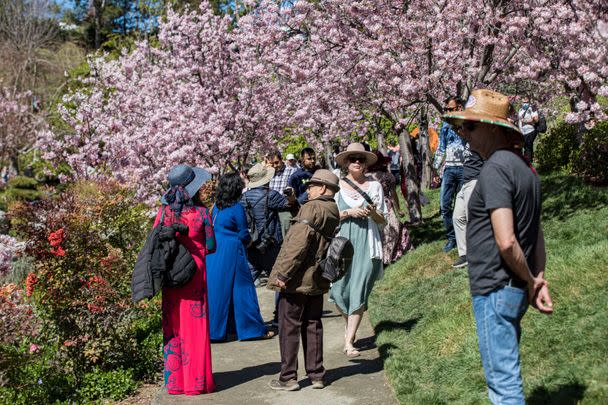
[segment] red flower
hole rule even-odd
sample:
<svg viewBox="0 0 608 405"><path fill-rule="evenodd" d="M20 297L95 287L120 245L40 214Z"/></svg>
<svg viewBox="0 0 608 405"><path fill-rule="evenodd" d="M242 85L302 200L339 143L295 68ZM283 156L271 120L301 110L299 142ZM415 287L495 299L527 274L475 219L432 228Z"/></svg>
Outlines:
<svg viewBox="0 0 608 405"><path fill-rule="evenodd" d="M60 229L56 231L51 233L48 238L48 240L51 246L54 247L58 246L64 241L65 237L65 233L64 228L60 228Z"/></svg>
<svg viewBox="0 0 608 405"><path fill-rule="evenodd" d="M29 273L26 279L26 296L29 297L33 294L35 286L37 285L39 281L37 275L34 273Z"/></svg>
<svg viewBox="0 0 608 405"><path fill-rule="evenodd" d="M65 251L61 246L59 246L55 249L51 249L51 254L52 254L59 257L64 257L66 252Z"/></svg>

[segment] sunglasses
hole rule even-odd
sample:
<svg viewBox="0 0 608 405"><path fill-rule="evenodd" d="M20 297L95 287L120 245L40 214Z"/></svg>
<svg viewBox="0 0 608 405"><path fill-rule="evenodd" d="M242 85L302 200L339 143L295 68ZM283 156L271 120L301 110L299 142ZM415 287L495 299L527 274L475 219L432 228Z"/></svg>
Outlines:
<svg viewBox="0 0 608 405"><path fill-rule="evenodd" d="M474 122L466 121L461 124L462 125L454 126L455 131L459 133L463 132L462 131L462 130L466 130L466 132L473 132L476 127L476 123Z"/></svg>
<svg viewBox="0 0 608 405"><path fill-rule="evenodd" d="M446 107L445 110L446 111L450 112L455 111L456 111L456 107Z"/></svg>
<svg viewBox="0 0 608 405"><path fill-rule="evenodd" d="M349 162L352 163L358 162L359 163L364 163L366 162L366 158L361 156L352 156L348 157Z"/></svg>

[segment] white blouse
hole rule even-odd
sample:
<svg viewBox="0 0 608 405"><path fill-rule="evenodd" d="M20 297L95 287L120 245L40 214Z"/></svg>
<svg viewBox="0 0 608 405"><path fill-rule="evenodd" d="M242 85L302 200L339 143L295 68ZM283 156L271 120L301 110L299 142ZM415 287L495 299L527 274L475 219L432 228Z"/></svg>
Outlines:
<svg viewBox="0 0 608 405"><path fill-rule="evenodd" d="M370 254L371 259L383 260L382 238L380 232L380 226L368 216L368 235ZM383 190L380 183L368 177L368 186L367 190L361 189L368 194L376 206L378 212L387 220L388 214L388 210L384 200ZM346 204L351 208L362 208L366 200L358 192L345 188L345 183L341 180L339 195ZM334 199L338 200L338 194Z"/></svg>

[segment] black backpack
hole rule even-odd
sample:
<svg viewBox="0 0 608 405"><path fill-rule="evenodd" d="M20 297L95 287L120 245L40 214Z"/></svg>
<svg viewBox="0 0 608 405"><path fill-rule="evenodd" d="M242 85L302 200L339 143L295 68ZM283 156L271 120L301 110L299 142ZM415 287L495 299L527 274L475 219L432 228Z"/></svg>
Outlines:
<svg viewBox="0 0 608 405"><path fill-rule="evenodd" d="M342 236L330 236L326 235L316 226L306 220L298 220L296 221L307 225L320 234L330 242L328 248L323 257L317 257L318 262L322 272L322 277L332 283L334 283L344 277L352 261L354 253L354 248L350 240Z"/></svg>
<svg viewBox="0 0 608 405"><path fill-rule="evenodd" d="M539 121L536 123L535 128L538 133L545 133L547 130L547 125L545 116L540 112L538 112L539 116Z"/></svg>
<svg viewBox="0 0 608 405"><path fill-rule="evenodd" d="M248 231L253 242L257 242L260 238L260 233L256 226L256 222L255 217L253 212L253 208L261 201L265 198L267 198L267 195L264 195L261 197L252 204L249 201L245 195L246 204L245 209Z"/></svg>

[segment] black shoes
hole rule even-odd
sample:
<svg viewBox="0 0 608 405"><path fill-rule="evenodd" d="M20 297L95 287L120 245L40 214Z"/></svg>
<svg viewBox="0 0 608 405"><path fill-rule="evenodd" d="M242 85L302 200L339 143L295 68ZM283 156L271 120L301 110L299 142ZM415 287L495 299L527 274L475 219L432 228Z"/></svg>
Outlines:
<svg viewBox="0 0 608 405"><path fill-rule="evenodd" d="M467 266L468 264L467 257L465 256L460 256L452 265L453 268L462 268Z"/></svg>

